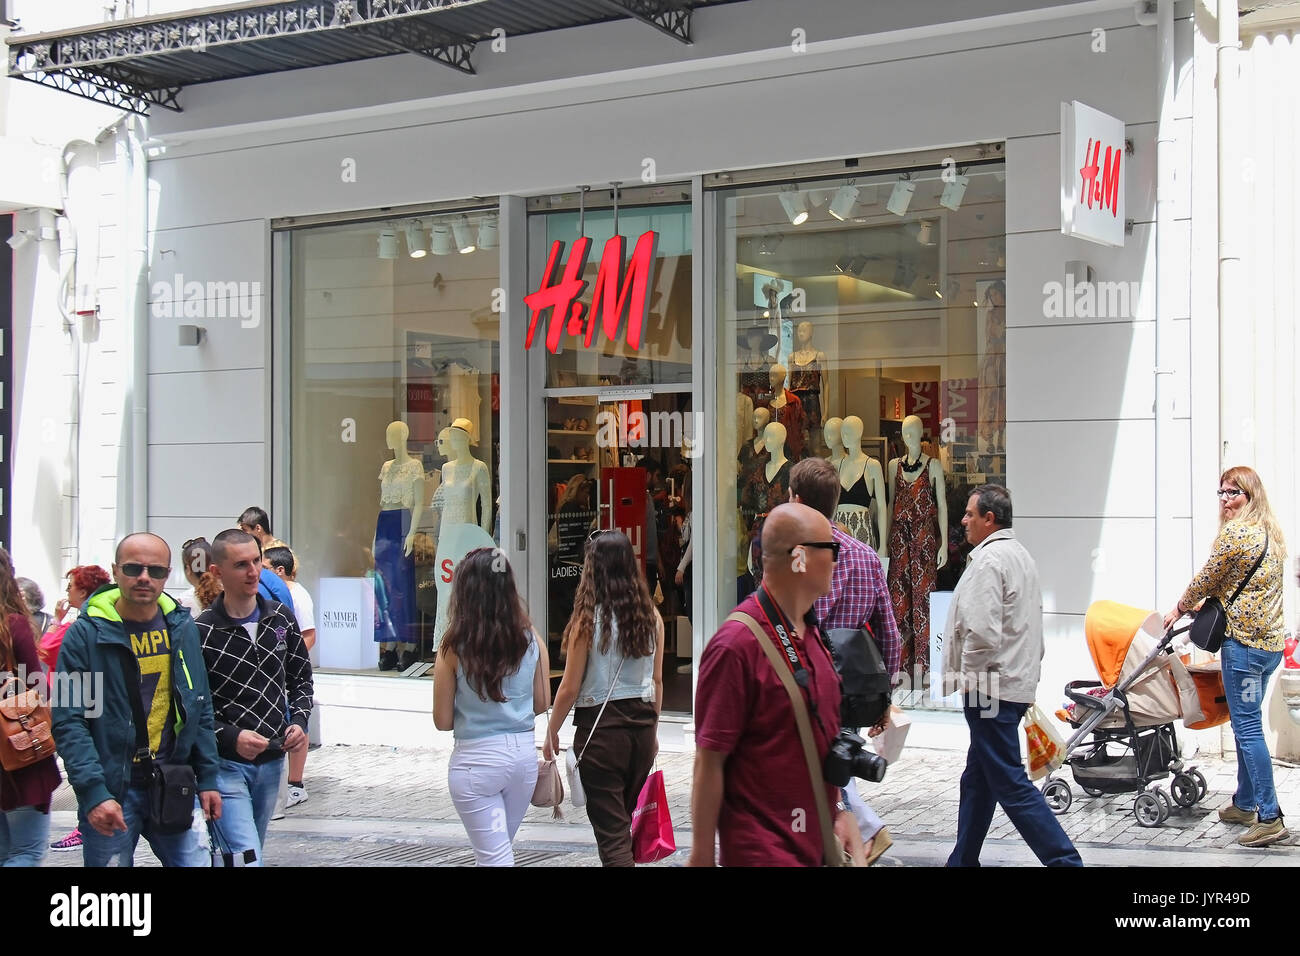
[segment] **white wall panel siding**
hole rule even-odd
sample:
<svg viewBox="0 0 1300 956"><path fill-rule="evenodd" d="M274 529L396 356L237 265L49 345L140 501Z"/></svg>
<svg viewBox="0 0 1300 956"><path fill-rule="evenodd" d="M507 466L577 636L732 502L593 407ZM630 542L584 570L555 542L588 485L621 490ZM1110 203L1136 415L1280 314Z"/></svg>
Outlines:
<svg viewBox="0 0 1300 956"><path fill-rule="evenodd" d="M1154 321L1154 285L1155 229L1152 224L1137 224L1121 248L1106 247L1051 231L1011 234L1007 238L1007 327L1106 322ZM1063 283L1065 262L1081 259L1092 266L1099 282L1137 282L1139 294L1137 308L1130 307L1131 314L1105 317L1070 315L1052 319L1044 315L1044 284L1050 282ZM1013 183L1017 165L1008 164L1008 182Z"/></svg>
<svg viewBox="0 0 1300 956"><path fill-rule="evenodd" d="M214 302L209 317L188 317L178 314L170 315L156 303L151 307L148 330L151 373L187 373L262 368L265 363L265 337L262 325L269 321L269 302L264 295L251 300L259 325L245 327L245 321L237 316L217 317ZM197 325L205 328L205 338L198 347L178 346L178 330L181 325ZM165 429L173 427L167 418L170 411L180 416L179 425L186 421L187 409L151 409L151 418L159 414L164 415Z"/></svg>
<svg viewBox="0 0 1300 956"><path fill-rule="evenodd" d="M261 369L235 369L231 370L191 373L151 374L149 378L149 436L151 445L189 445L237 443L262 443L265 439L265 408L268 400Z"/></svg>
<svg viewBox="0 0 1300 956"><path fill-rule="evenodd" d="M1091 517L1017 517L1015 523L1016 534L1035 558L1039 568L1045 611L1082 614L1093 601L1105 599L1153 608L1158 604L1154 589L1154 561L1153 554L1155 522L1153 518L1112 517ZM1086 469L1081 469L1077 482L1066 487L1070 491L1091 478Z"/></svg>
<svg viewBox="0 0 1300 956"><path fill-rule="evenodd" d="M1154 391L1155 327L1152 321L1118 324L1045 325L1007 329L1007 378L1015 384L1007 392L1007 416L1009 421L1051 421L1152 418ZM1016 445L1010 445L1013 461L1016 456Z"/></svg>
<svg viewBox="0 0 1300 956"><path fill-rule="evenodd" d="M262 283L269 254L265 240L265 223L260 218L236 222L218 222L208 225L174 229L158 229L150 234L150 303L176 298L173 290L177 276L183 276L185 282L218 283L237 282Z"/></svg>
<svg viewBox="0 0 1300 956"><path fill-rule="evenodd" d="M1154 516L1154 488L1149 469L1139 464L1150 460L1154 437L1154 421L1008 422L1007 447L1011 450L1007 480L1013 493L1015 515L1028 517L1131 518Z"/></svg>
<svg viewBox="0 0 1300 956"><path fill-rule="evenodd" d="M203 534L212 540L214 523L196 515L225 516L217 520L215 530L220 531L233 526L234 518L250 505L264 501L267 478L264 471L262 442L221 444L152 445L149 454L150 506L150 525L156 529L164 519L175 519L187 528L202 526L180 538Z"/></svg>

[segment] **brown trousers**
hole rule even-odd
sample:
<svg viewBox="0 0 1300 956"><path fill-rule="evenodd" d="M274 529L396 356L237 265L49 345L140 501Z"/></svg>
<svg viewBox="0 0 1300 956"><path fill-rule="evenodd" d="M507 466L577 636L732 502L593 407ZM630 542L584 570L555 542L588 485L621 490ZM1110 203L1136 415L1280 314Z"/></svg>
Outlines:
<svg viewBox="0 0 1300 956"><path fill-rule="evenodd" d="M590 729L600 710L600 706L577 708L574 712L575 731L574 748L582 755L579 772L586 798L586 808L597 842L602 866L634 866L630 831L631 817L641 790L652 767L656 750L657 716L653 703L635 699L610 701L593 734Z"/></svg>

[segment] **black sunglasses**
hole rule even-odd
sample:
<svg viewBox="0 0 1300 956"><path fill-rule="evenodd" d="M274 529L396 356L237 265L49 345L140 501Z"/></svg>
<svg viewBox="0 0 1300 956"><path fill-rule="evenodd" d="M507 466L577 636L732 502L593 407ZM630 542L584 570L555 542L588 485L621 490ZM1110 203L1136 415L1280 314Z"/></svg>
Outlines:
<svg viewBox="0 0 1300 956"><path fill-rule="evenodd" d="M147 569L150 578L157 580L165 580L169 575L172 568L160 565L146 565L132 562L118 565L119 569L125 577L136 578Z"/></svg>
<svg viewBox="0 0 1300 956"><path fill-rule="evenodd" d="M832 562L838 561L841 546L840 542L834 541L820 541L818 542L801 542L795 547L808 547L827 550L831 551ZM789 553L793 553L794 548L792 547Z"/></svg>

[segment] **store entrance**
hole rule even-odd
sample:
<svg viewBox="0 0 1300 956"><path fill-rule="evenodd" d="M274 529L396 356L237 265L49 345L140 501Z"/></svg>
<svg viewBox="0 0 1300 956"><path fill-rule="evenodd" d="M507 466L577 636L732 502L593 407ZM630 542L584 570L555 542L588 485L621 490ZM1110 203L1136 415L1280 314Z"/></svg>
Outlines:
<svg viewBox="0 0 1300 956"><path fill-rule="evenodd" d="M546 481L542 483L547 519L546 628L554 689L563 673L562 639L579 588L587 541L595 531L617 529L628 536L665 627L663 712L690 713L692 697L692 634L690 612L693 583L691 508L692 439L701 433L692 413L690 391L654 387L589 391L550 388L546 401Z"/></svg>

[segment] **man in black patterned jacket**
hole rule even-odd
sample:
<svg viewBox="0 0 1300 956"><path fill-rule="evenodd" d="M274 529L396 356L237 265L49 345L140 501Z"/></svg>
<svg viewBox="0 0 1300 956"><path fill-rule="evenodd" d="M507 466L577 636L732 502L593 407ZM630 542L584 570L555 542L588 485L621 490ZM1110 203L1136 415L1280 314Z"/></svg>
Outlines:
<svg viewBox="0 0 1300 956"><path fill-rule="evenodd" d="M308 747L307 728L314 694L310 661L292 610L258 594L262 562L261 546L254 536L236 528L219 533L214 540L212 569L225 591L196 621L208 672L221 766L218 781L223 803L223 817L216 829L229 851L249 864L262 864L266 830L276 802L285 755Z"/></svg>

